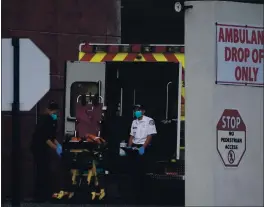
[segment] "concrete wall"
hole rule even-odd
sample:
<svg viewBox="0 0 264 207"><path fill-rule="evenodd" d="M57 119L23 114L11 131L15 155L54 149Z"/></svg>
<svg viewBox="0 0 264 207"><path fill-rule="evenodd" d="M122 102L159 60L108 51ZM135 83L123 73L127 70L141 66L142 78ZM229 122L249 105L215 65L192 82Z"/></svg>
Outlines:
<svg viewBox="0 0 264 207"><path fill-rule="evenodd" d="M263 88L257 87L215 85L216 69L215 53L216 49L216 28L215 23L250 25L263 26L263 5L259 4L250 4L230 2L212 1L191 1L184 3L187 5L194 5L193 9L186 11L185 16L186 74L186 166L186 199L185 206L263 206L263 112ZM247 127L247 150L238 167L230 169L225 167L217 151L216 144L216 125L224 110L232 108L238 109Z"/></svg>

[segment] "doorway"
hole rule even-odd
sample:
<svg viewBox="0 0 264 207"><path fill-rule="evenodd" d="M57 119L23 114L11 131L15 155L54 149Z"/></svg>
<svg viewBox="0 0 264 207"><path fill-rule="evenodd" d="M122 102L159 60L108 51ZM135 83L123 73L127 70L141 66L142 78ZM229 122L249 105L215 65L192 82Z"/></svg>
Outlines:
<svg viewBox="0 0 264 207"><path fill-rule="evenodd" d="M128 63L124 62L120 63L106 63L106 86L105 99L107 107L108 107L106 120L110 123L112 119L119 119L122 124L122 133L114 138L119 142L128 138L130 131L131 124L133 120L133 105L140 104L146 108L146 115L154 119L158 133L153 142L153 147L155 147L155 156L157 160L162 159L168 160L172 157L176 150L177 126L175 121L168 124L163 124L168 120L177 120L178 86L179 65L176 63L154 63L138 62ZM163 145L168 145L165 151L161 150Z"/></svg>

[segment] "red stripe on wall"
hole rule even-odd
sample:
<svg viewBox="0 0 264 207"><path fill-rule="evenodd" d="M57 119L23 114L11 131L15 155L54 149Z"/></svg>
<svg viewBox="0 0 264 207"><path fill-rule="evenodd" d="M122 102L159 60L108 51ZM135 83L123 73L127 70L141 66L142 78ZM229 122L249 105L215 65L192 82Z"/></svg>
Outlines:
<svg viewBox="0 0 264 207"><path fill-rule="evenodd" d="M90 61L94 55L94 53L87 53L82 57L81 61Z"/></svg>
<svg viewBox="0 0 264 207"><path fill-rule="evenodd" d="M116 53L107 53L109 54L105 54L107 55L103 58L101 62L113 61L113 60L116 55Z"/></svg>
<svg viewBox="0 0 264 207"><path fill-rule="evenodd" d="M134 61L137 55L136 53L129 53L124 60L125 61L132 61L130 62Z"/></svg>
<svg viewBox="0 0 264 207"><path fill-rule="evenodd" d="M164 55L168 61L169 62L174 62L178 63L179 62L175 55L170 53L164 53Z"/></svg>
<svg viewBox="0 0 264 207"><path fill-rule="evenodd" d="M152 53L146 53L148 54L143 54L143 56L147 62L157 62Z"/></svg>
<svg viewBox="0 0 264 207"><path fill-rule="evenodd" d="M185 104L185 100L183 96L181 96L181 104Z"/></svg>

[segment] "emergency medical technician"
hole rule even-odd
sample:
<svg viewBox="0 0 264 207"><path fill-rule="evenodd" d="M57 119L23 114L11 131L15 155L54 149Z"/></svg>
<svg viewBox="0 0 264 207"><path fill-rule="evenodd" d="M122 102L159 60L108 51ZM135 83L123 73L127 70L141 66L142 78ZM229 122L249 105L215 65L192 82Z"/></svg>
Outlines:
<svg viewBox="0 0 264 207"><path fill-rule="evenodd" d="M139 153L140 155L144 155L146 150L149 146L151 142L152 136L153 135L157 133L154 120L151 118L144 115L145 111L144 107L140 105L135 105L134 108L134 115L136 119L132 122L130 137L128 145L130 147L135 147L139 148Z"/></svg>
<svg viewBox="0 0 264 207"><path fill-rule="evenodd" d="M32 143L31 147L34 159L36 170L36 178L35 182L36 186L35 193L36 193L35 197L36 201L42 202L46 201L51 198L52 190L51 183L53 175L51 173L51 156L50 152L55 151L59 156L62 152L62 147L56 139L57 125L57 113L59 108L57 103L51 101L48 106L44 115L40 119L35 128L33 136Z"/></svg>
<svg viewBox="0 0 264 207"><path fill-rule="evenodd" d="M148 164L149 159L148 158L148 154L152 138L153 135L157 134L155 123L153 119L144 115L145 111L144 107L140 105L136 105L134 108L134 113L135 119L132 123L130 136L129 140L128 147L133 147L138 148L138 156L134 156L130 157L129 162L131 170L130 170L132 177L132 189L135 194L135 198L137 203L143 202L146 189L145 182L144 178Z"/></svg>

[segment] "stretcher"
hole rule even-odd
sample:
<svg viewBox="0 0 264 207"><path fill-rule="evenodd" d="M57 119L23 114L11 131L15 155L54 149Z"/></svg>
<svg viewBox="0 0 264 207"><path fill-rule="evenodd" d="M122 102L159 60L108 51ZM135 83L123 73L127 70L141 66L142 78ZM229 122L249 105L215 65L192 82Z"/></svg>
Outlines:
<svg viewBox="0 0 264 207"><path fill-rule="evenodd" d="M105 154L107 150L107 142L100 135L100 126L102 118L102 105L100 104L96 106L90 103L86 104L81 104L77 103L76 110L75 131L74 135L66 138L63 145L63 150L62 159L68 169L71 173L71 187L66 191L62 190L53 194L52 198L57 200L64 199L72 199L81 188L85 188L85 193L92 201L97 200L103 200L106 195L105 189L102 185L100 178L105 175L107 171L103 168L103 161Z"/></svg>

